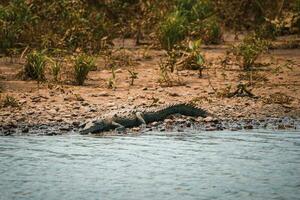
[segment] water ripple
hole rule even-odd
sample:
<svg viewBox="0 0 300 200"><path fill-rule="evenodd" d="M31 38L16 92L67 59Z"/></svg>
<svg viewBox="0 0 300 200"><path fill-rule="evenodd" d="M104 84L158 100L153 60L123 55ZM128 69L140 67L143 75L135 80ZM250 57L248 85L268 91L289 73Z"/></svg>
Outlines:
<svg viewBox="0 0 300 200"><path fill-rule="evenodd" d="M155 132L133 137L87 137L77 136L37 137L6 137L0 138L0 200L13 199L223 199L299 199L300 193L300 132L276 132L261 130L259 131L237 132L198 132L194 131L181 133L171 132L159 133Z"/></svg>

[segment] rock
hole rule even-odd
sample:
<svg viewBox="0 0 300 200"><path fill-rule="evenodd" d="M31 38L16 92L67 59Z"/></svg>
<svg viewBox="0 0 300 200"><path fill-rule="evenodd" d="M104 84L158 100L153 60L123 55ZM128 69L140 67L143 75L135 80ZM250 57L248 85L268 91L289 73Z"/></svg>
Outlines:
<svg viewBox="0 0 300 200"><path fill-rule="evenodd" d="M142 90L145 91L149 89L147 87L143 87Z"/></svg>
<svg viewBox="0 0 300 200"><path fill-rule="evenodd" d="M202 120L205 122L210 122L214 119L210 116L207 117Z"/></svg>
<svg viewBox="0 0 300 200"><path fill-rule="evenodd" d="M22 128L21 132L24 133L28 133L29 132L29 128L27 127L23 127L25 128Z"/></svg>
<svg viewBox="0 0 300 200"><path fill-rule="evenodd" d="M252 129L253 129L253 125L249 124L248 124L244 126L244 129L249 129L247 130Z"/></svg>
<svg viewBox="0 0 300 200"><path fill-rule="evenodd" d="M64 120L59 117L57 117L53 119L58 122L62 122Z"/></svg>
<svg viewBox="0 0 300 200"><path fill-rule="evenodd" d="M186 127L190 128L191 126L191 122L189 121L187 122L186 123Z"/></svg>
<svg viewBox="0 0 300 200"><path fill-rule="evenodd" d="M108 102L107 107L111 107L109 108L116 106L115 103L109 103Z"/></svg>
<svg viewBox="0 0 300 200"><path fill-rule="evenodd" d="M133 102L135 99L136 98L130 97L129 96L127 100L130 102Z"/></svg>
<svg viewBox="0 0 300 200"><path fill-rule="evenodd" d="M207 127L205 127L205 131L217 131L218 130L217 127L209 126Z"/></svg>
<svg viewBox="0 0 300 200"><path fill-rule="evenodd" d="M80 109L80 106L77 105L73 107L73 109L78 110Z"/></svg>
<svg viewBox="0 0 300 200"><path fill-rule="evenodd" d="M88 111L91 112L97 112L97 109L93 108L92 108Z"/></svg>
<svg viewBox="0 0 300 200"><path fill-rule="evenodd" d="M164 89L162 88L158 88L157 91L160 92L164 92Z"/></svg>
<svg viewBox="0 0 300 200"><path fill-rule="evenodd" d="M180 95L178 93L174 92L169 92L168 95L174 97L179 97Z"/></svg>
<svg viewBox="0 0 300 200"><path fill-rule="evenodd" d="M132 131L138 132L142 129L139 127L135 127L131 129L133 130Z"/></svg>
<svg viewBox="0 0 300 200"><path fill-rule="evenodd" d="M183 124L187 121L184 119L178 118L180 119L176 119L176 123Z"/></svg>
<svg viewBox="0 0 300 200"><path fill-rule="evenodd" d="M92 94L91 97L105 97L110 96L110 94L106 92L101 92L97 94Z"/></svg>
<svg viewBox="0 0 300 200"><path fill-rule="evenodd" d="M35 112L31 110L26 113L28 115L33 115Z"/></svg>
<svg viewBox="0 0 300 200"><path fill-rule="evenodd" d="M84 106L89 106L89 103L85 102L82 102L81 105Z"/></svg>
<svg viewBox="0 0 300 200"><path fill-rule="evenodd" d="M60 127L59 130L64 131L68 131L72 130L72 128L68 126L62 126L64 127Z"/></svg>
<svg viewBox="0 0 300 200"><path fill-rule="evenodd" d="M78 128L79 126L80 128L80 122L76 121L72 122L72 124L73 126Z"/></svg>
<svg viewBox="0 0 300 200"><path fill-rule="evenodd" d="M171 119L165 119L164 122L166 124L172 124L173 122L173 120ZM153 123L155 123L154 121Z"/></svg>
<svg viewBox="0 0 300 200"><path fill-rule="evenodd" d="M158 126L159 124L159 122L153 122L152 121L151 126Z"/></svg>
<svg viewBox="0 0 300 200"><path fill-rule="evenodd" d="M281 124L280 124L278 124L277 128L279 129L283 129L281 130L286 129L285 125Z"/></svg>
<svg viewBox="0 0 300 200"><path fill-rule="evenodd" d="M48 132L43 135L49 136L53 136L58 135L58 133L51 131L52 132Z"/></svg>
<svg viewBox="0 0 300 200"><path fill-rule="evenodd" d="M27 100L22 99L24 100L19 100L20 105L26 104L27 102Z"/></svg>

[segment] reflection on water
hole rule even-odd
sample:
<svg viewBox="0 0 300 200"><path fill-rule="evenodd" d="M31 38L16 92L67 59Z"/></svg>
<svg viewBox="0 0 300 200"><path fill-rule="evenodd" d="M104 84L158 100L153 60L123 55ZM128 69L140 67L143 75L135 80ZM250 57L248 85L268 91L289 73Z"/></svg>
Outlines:
<svg viewBox="0 0 300 200"><path fill-rule="evenodd" d="M147 135L132 137L117 137L99 138L76 136L50 137L0 137L0 199L138 199L269 199L300 199L300 133L292 132L264 132L220 132L198 133L194 132L186 133L152 133Z"/></svg>

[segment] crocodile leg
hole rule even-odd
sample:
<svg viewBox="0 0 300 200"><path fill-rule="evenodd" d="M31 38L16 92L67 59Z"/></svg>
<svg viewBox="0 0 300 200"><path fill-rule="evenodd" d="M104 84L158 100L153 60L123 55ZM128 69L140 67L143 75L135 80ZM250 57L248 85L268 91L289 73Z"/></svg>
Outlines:
<svg viewBox="0 0 300 200"><path fill-rule="evenodd" d="M115 131L120 132L125 132L126 128L122 125L114 121L113 121L110 123L114 126L116 126Z"/></svg>
<svg viewBox="0 0 300 200"><path fill-rule="evenodd" d="M143 117L143 114L140 112L136 112L136 116L139 121L144 125L146 125L146 123Z"/></svg>

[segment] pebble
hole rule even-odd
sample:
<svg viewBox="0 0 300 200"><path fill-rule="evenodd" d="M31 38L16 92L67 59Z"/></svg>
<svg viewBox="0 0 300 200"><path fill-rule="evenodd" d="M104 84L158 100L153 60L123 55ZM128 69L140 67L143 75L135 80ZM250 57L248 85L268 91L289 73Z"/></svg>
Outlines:
<svg viewBox="0 0 300 200"><path fill-rule="evenodd" d="M86 102L82 102L81 105L84 106L89 106L90 104Z"/></svg>
<svg viewBox="0 0 300 200"><path fill-rule="evenodd" d="M28 133L29 132L29 128L27 127L23 127L25 128L22 128L21 132L24 133Z"/></svg>
<svg viewBox="0 0 300 200"><path fill-rule="evenodd" d="M249 129L247 130L252 129L253 129L253 125L249 124L248 124L244 126L244 129Z"/></svg>
<svg viewBox="0 0 300 200"><path fill-rule="evenodd" d="M64 131L69 131L73 129L69 126L62 126L64 127L60 127L59 130Z"/></svg>
<svg viewBox="0 0 300 200"><path fill-rule="evenodd" d="M91 97L105 97L110 96L110 94L106 92L99 92L101 93L93 94L92 93Z"/></svg>
<svg viewBox="0 0 300 200"><path fill-rule="evenodd" d="M219 129L217 127L209 126L207 127L205 127L205 131L217 131Z"/></svg>

